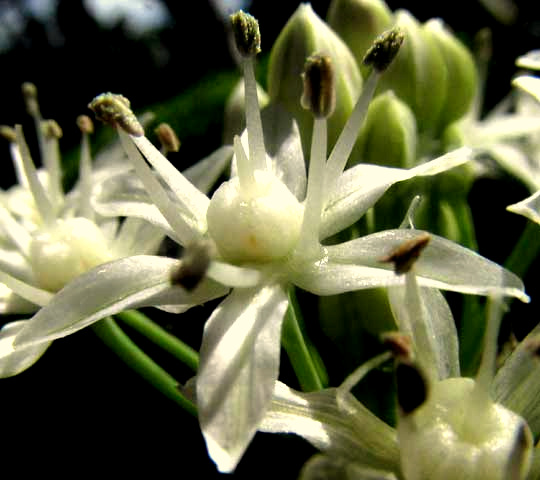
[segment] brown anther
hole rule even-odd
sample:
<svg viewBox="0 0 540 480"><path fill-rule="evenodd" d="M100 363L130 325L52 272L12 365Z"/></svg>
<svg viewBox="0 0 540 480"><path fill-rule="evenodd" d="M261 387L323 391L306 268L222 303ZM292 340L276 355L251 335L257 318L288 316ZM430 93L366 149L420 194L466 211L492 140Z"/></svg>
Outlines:
<svg viewBox="0 0 540 480"><path fill-rule="evenodd" d="M76 120L77 125L81 132L85 134L92 134L94 131L94 126L92 121L89 116L85 115L79 115Z"/></svg>
<svg viewBox="0 0 540 480"><path fill-rule="evenodd" d="M431 234L423 232L416 237L406 241L403 243L388 255L380 259L379 262L390 263L394 263L394 270L397 275L409 272L415 262L419 257L424 248L427 246L431 238Z"/></svg>
<svg viewBox="0 0 540 480"><path fill-rule="evenodd" d="M398 332L391 331L393 332L386 332L381 335L381 340L384 346L388 348L392 353L395 358L402 361L411 361L413 355L412 350L412 342L410 336Z"/></svg>
<svg viewBox="0 0 540 480"><path fill-rule="evenodd" d="M0 135L11 143L16 143L16 133L14 128L10 126L4 125L0 125Z"/></svg>
<svg viewBox="0 0 540 480"><path fill-rule="evenodd" d="M168 152L175 152L179 151L180 145L180 141L171 126L167 123L160 123L154 130L163 148Z"/></svg>
<svg viewBox="0 0 540 480"><path fill-rule="evenodd" d="M333 113L335 106L335 98L334 71L331 58L328 56L320 54L316 54L309 57L306 62L302 76L303 80L303 93L301 99L301 103L302 107L310 111L317 117L328 117Z"/></svg>
<svg viewBox="0 0 540 480"><path fill-rule="evenodd" d="M412 413L426 402L428 395L429 385L423 373L415 363L403 361L397 363L396 370L397 396L398 404L403 415L407 415Z"/></svg>
<svg viewBox="0 0 540 480"><path fill-rule="evenodd" d="M55 120L49 119L51 120L46 120L42 121L41 125L44 135L49 138L54 138L59 139L62 137L63 133L61 128Z"/></svg>
<svg viewBox="0 0 540 480"><path fill-rule="evenodd" d="M181 264L171 274L170 280L172 285L178 285L189 291L194 290L203 279L210 264L211 260L211 249L209 244L205 241L201 241L188 246L185 248L181 258Z"/></svg>
<svg viewBox="0 0 540 480"><path fill-rule="evenodd" d="M121 95L108 92L97 96L92 101L88 106L94 113L97 119L112 126L121 128L127 133L136 136L140 136L144 135L144 130L131 109L129 100Z"/></svg>

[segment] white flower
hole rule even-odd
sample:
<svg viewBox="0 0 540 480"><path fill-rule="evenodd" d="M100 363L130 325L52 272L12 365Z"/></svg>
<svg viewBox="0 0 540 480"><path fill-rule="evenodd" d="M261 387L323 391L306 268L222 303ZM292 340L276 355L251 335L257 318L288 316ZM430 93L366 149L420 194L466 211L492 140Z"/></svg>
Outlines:
<svg viewBox="0 0 540 480"><path fill-rule="evenodd" d="M31 313L48 304L56 292L79 275L97 266L118 258L138 254L155 253L164 236L158 229L138 219L128 219L121 224L118 218L105 218L97 216L90 206L91 184L102 176L110 175L119 170L118 166L105 166L92 174L88 137L93 125L88 117L80 117L79 121L83 136L81 148L79 183L66 196L61 185L61 169L58 145L58 139L61 133L57 125L41 118L33 86L26 84L25 88L38 131L38 139L44 168L37 172L19 125L14 130L4 127L3 131L10 140L10 148L19 184L2 193L0 199L0 249L2 259L0 263L0 312L6 314ZM20 320L6 324L0 332L0 376L5 377L17 374L32 365L50 345L50 341L40 342L26 348L13 348L13 340L19 331L31 328L28 321Z"/></svg>
<svg viewBox="0 0 540 480"><path fill-rule="evenodd" d="M261 423L261 431L276 433L295 433L305 438L324 453L309 460L300 477L305 480L317 478L430 480L435 478L440 479L492 480L536 478L540 470L536 450L531 476L527 478L533 452L531 429L534 434L539 434L538 373L540 367L532 356L531 347L538 349L538 327L525 339L493 378L501 309L498 299L492 299L482 361L475 379L460 377L455 324L448 305L438 290L418 287L413 269L406 275L406 285L389 289L389 297L401 334L388 337L397 359L396 374L398 394L398 423L396 430L370 412L350 393L350 389L370 370L392 357L389 352L379 355L362 366L339 387L311 393L298 393L277 381L273 400L267 415Z"/></svg>
<svg viewBox="0 0 540 480"><path fill-rule="evenodd" d="M292 120L278 108L267 112L264 137L258 104L251 56L244 57L247 133L234 141L234 170L237 174L219 187L210 199L194 186L148 141L124 99L109 93L95 98L91 106L99 117L117 125L120 139L145 188L147 196L123 176L106 181L95 204L101 214L143 217L161 228L189 252L195 250L204 252L198 260L175 260L156 257L134 257L107 264L75 279L32 319L32 330L22 331L15 341L21 345L60 337L116 311L135 305L155 305L179 312L233 290L215 310L205 325L197 383L197 401L201 426L211 456L223 473L234 470L269 406L279 370L281 324L289 304L287 290L292 284L321 296L361 289L402 284L404 279L379 261L391 248L416 234L410 231L390 230L336 245L321 243L356 222L392 184L415 177L435 175L469 160L469 149L461 149L408 170L362 164L343 172L380 72L373 75L368 93L364 93L328 160L326 160L326 120L316 118L307 179L298 130ZM521 281L509 272L470 251L444 239L435 236L417 266L419 285L478 294L496 292L527 300ZM185 278L200 277L207 266L206 275L194 289L180 287ZM221 160L231 152L225 147L212 157Z"/></svg>

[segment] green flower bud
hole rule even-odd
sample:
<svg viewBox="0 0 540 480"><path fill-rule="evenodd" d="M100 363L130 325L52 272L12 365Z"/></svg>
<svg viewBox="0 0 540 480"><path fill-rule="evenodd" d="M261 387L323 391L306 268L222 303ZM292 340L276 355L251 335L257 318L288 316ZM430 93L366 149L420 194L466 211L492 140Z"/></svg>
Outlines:
<svg viewBox="0 0 540 480"><path fill-rule="evenodd" d="M390 90L377 96L370 104L366 120L358 138L357 145L360 157L363 162L388 166L406 168L413 167L416 159L416 121L410 108Z"/></svg>
<svg viewBox="0 0 540 480"><path fill-rule="evenodd" d="M361 72L364 78L369 71L369 68L363 65L362 61L366 52L371 46L376 37L384 31L389 29L393 23L392 13L384 1L380 0L333 0L330 5L327 16L327 22L334 29L350 48L360 68Z"/></svg>
<svg viewBox="0 0 540 480"><path fill-rule="evenodd" d="M359 68L350 50L332 29L314 12L309 4L301 4L289 20L275 42L270 55L268 70L268 91L271 101L280 103L292 113L298 123L302 138L304 153L308 155L314 115L302 107L300 101L303 90L302 72L307 58L316 53L329 56L335 69L335 81L336 101L334 113L328 120L328 130L329 148L333 146L358 97L362 84Z"/></svg>
<svg viewBox="0 0 540 480"><path fill-rule="evenodd" d="M447 30L440 19L433 19L424 24L424 30L432 43L436 45L445 63L445 70L447 78L447 88L446 99L440 115L438 131L441 131L451 123L457 120L469 111L476 93L477 85L477 70L472 55L458 39Z"/></svg>
<svg viewBox="0 0 540 480"><path fill-rule="evenodd" d="M223 142L232 145L233 141L235 135L240 135L246 127L245 112L244 80L240 79L234 87L225 104ZM260 108L264 107L269 103L269 98L267 94L261 86L257 84L257 94Z"/></svg>
<svg viewBox="0 0 540 480"><path fill-rule="evenodd" d="M447 80L446 65L436 44L430 40L430 36L414 17L406 11L401 10L396 13L396 26L403 32L405 39L401 48L395 59L386 72L382 75L379 85L379 91L393 90L399 98L406 102L415 114L419 133L432 137L437 128L442 110L446 103L447 89Z"/></svg>

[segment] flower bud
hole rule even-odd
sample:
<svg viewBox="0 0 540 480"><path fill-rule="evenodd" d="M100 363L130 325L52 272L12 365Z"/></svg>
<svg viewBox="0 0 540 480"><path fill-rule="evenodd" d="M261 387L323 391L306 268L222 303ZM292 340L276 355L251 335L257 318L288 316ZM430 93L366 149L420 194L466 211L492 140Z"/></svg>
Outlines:
<svg viewBox="0 0 540 480"><path fill-rule="evenodd" d="M309 4L301 4L289 20L275 42L270 55L268 70L268 91L271 101L280 103L295 117L300 129L305 155L309 152L313 120L312 114L302 108L300 101L303 89L302 73L306 59L316 52L330 57L335 70L336 107L333 114L328 120L328 130L329 148L333 146L357 99L362 83L360 72L353 55L345 44L329 26L314 12Z"/></svg>
<svg viewBox="0 0 540 480"><path fill-rule="evenodd" d="M447 77L445 63L440 52L432 41L419 22L407 11L401 10L396 13L396 26L403 32L405 39L401 48L394 61L381 77L378 91L393 90L400 99L407 103L415 115L419 132L432 134L438 124L439 117L446 101L447 89Z"/></svg>
<svg viewBox="0 0 540 480"><path fill-rule="evenodd" d="M477 88L477 70L472 55L458 39L447 30L440 19L433 19L424 24L424 29L429 39L438 49L444 61L447 78L447 89L445 101L439 119L439 132L468 112L472 104Z"/></svg>
<svg viewBox="0 0 540 480"><path fill-rule="evenodd" d="M416 158L417 135L415 118L410 108L390 90L377 96L370 104L365 122L357 141L357 151L362 162L404 168L409 168L413 166Z"/></svg>
<svg viewBox="0 0 540 480"><path fill-rule="evenodd" d="M327 19L328 24L332 27L350 48L364 77L365 77L370 68L363 66L362 62L365 54L372 44L376 37L384 31L389 29L392 24L392 13L384 1L380 0L333 0L330 5L328 12Z"/></svg>

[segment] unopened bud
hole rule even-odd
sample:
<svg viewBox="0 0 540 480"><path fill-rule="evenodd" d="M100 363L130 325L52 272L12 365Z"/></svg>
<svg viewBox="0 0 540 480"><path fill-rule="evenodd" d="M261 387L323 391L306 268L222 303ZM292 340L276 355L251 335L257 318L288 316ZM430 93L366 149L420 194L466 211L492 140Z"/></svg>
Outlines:
<svg viewBox="0 0 540 480"><path fill-rule="evenodd" d="M397 275L409 272L417 259L419 258L420 254L428 244L431 238L431 235L427 233L421 233L416 237L406 241L388 255L380 259L381 262L394 263L394 270Z"/></svg>
<svg viewBox="0 0 540 480"><path fill-rule="evenodd" d="M37 87L33 83L29 82L24 82L21 87L23 96L26 106L27 111L30 115L35 116L39 116L40 114L37 91Z"/></svg>
<svg viewBox="0 0 540 480"><path fill-rule="evenodd" d="M144 130L132 111L130 107L130 103L128 99L121 95L108 92L97 96L92 101L88 106L95 114L97 119L103 122L111 125L120 127L129 134L136 136L140 136L144 135Z"/></svg>
<svg viewBox="0 0 540 480"><path fill-rule="evenodd" d="M397 28L395 28L382 34L376 38L372 45L367 52L363 60L364 64L372 67L379 72L385 71L392 62L399 51L404 39L404 34Z"/></svg>
<svg viewBox="0 0 540 480"><path fill-rule="evenodd" d="M180 141L172 128L169 124L165 123L160 123L154 131L156 134L164 150L168 152L175 152L179 151L180 145Z"/></svg>
<svg viewBox="0 0 540 480"><path fill-rule="evenodd" d="M77 125L82 133L87 134L92 134L94 131L94 126L92 121L89 116L85 115L79 115L76 121Z"/></svg>
<svg viewBox="0 0 540 480"><path fill-rule="evenodd" d="M335 106L335 97L334 74L331 57L319 54L311 56L307 59L302 77L304 84L303 93L301 99L301 105L312 112L315 117L328 117L333 113Z"/></svg>
<svg viewBox="0 0 540 480"><path fill-rule="evenodd" d="M0 125L0 135L11 143L16 143L16 133L14 128L6 125Z"/></svg>
<svg viewBox="0 0 540 480"><path fill-rule="evenodd" d="M184 250L181 260L181 264L176 270L172 272L170 281L174 285L179 285L189 291L194 290L204 277L211 261L211 249L207 242L201 241L188 246Z"/></svg>
<svg viewBox="0 0 540 480"><path fill-rule="evenodd" d="M393 22L392 17L392 13L384 0L332 0L329 7L327 17L327 21L334 31L341 37L351 50L364 76L368 73L369 68L363 66L362 61L366 52L372 44L375 38L383 32L391 28Z"/></svg>
<svg viewBox="0 0 540 480"><path fill-rule="evenodd" d="M243 56L248 57L257 55L260 51L261 38L258 21L251 15L240 10L230 16L233 31L235 39L236 46L239 52Z"/></svg>
<svg viewBox="0 0 540 480"><path fill-rule="evenodd" d="M60 139L63 134L62 130L58 123L54 120L50 119L51 120L44 120L41 125L42 131L46 138L53 138Z"/></svg>

